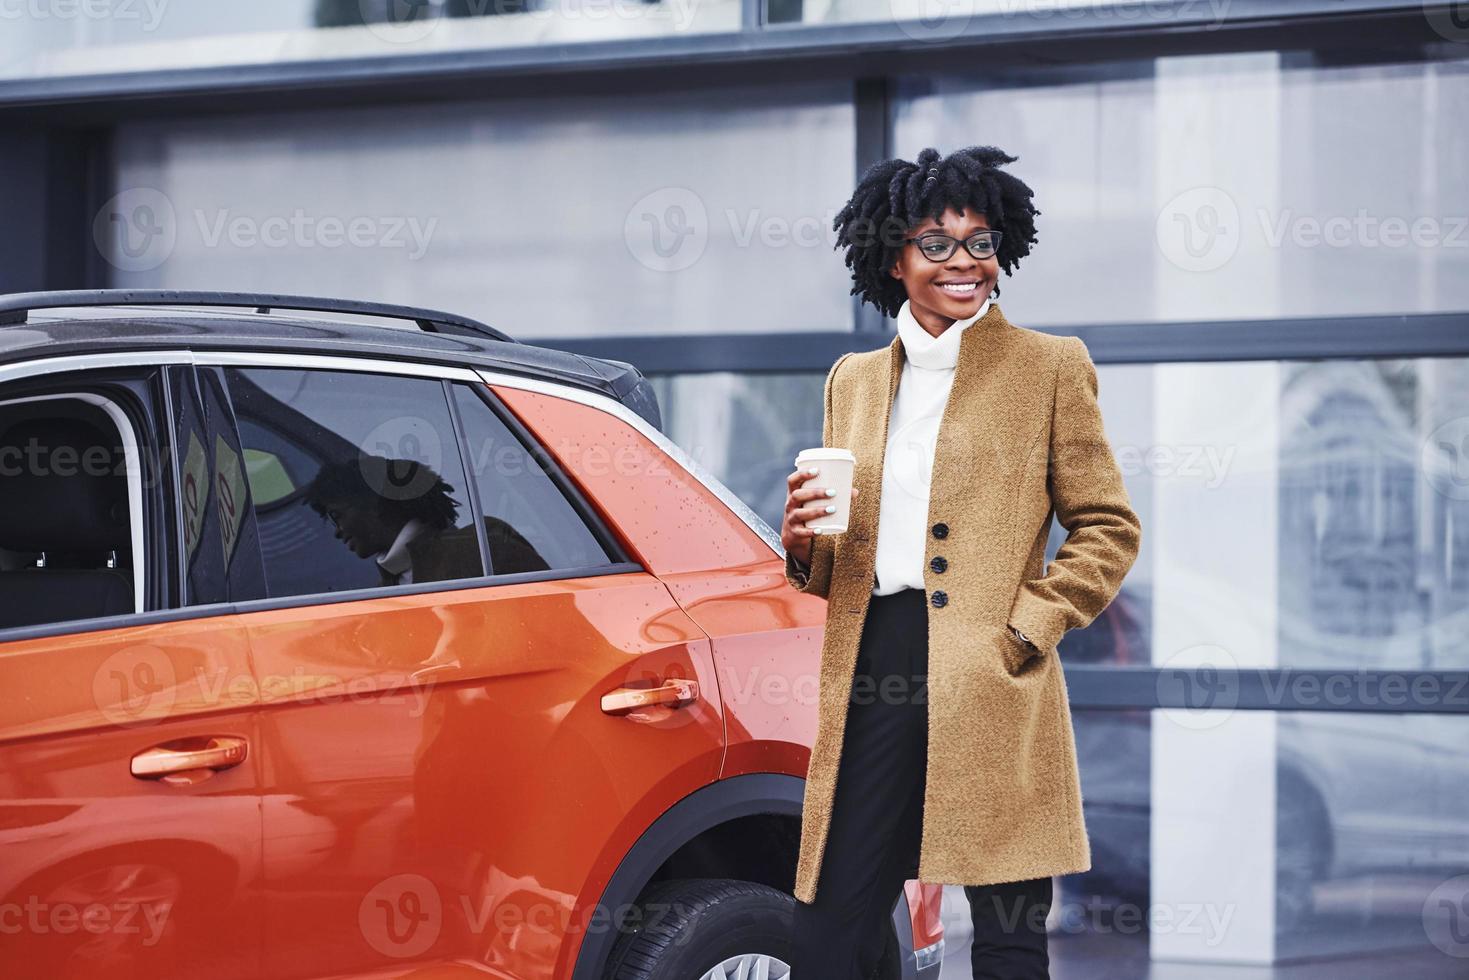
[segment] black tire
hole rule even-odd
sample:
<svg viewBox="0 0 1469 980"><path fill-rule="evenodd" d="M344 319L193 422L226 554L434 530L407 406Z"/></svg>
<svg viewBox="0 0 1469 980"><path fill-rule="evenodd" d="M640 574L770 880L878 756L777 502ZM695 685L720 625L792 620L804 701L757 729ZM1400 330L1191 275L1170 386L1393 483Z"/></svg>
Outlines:
<svg viewBox="0 0 1469 980"><path fill-rule="evenodd" d="M1299 777L1284 776L1278 781L1277 807L1276 934L1288 934L1303 927L1314 913L1314 887L1327 878L1332 857L1331 822L1325 805L1316 791Z"/></svg>
<svg viewBox="0 0 1469 980"><path fill-rule="evenodd" d="M739 956L771 956L770 980L785 980L789 975L790 949L794 896L763 885L744 881L721 879L676 879L651 885L639 902L641 914L617 942L605 973L606 980L699 980L716 966Z"/></svg>

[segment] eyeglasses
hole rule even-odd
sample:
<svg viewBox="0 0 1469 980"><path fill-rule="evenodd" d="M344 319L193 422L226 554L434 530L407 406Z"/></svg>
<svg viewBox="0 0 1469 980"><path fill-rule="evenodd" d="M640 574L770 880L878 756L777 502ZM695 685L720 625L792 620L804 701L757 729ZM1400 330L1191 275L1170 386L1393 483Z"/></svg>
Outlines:
<svg viewBox="0 0 1469 980"><path fill-rule="evenodd" d="M933 262L947 261L956 251L960 243L959 239L940 233L927 233L915 238L904 239L905 243L916 243L923 256ZM994 256L1002 236L1001 230L980 230L962 242L971 256L977 259L985 259Z"/></svg>

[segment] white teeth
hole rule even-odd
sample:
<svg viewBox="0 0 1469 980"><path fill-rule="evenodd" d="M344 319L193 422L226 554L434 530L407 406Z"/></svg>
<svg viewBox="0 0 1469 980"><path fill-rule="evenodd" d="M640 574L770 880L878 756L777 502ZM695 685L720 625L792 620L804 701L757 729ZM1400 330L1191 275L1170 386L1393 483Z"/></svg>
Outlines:
<svg viewBox="0 0 1469 980"><path fill-rule="evenodd" d="M971 283L967 284L941 284L941 288L952 293L961 294L973 293L977 288L978 283Z"/></svg>

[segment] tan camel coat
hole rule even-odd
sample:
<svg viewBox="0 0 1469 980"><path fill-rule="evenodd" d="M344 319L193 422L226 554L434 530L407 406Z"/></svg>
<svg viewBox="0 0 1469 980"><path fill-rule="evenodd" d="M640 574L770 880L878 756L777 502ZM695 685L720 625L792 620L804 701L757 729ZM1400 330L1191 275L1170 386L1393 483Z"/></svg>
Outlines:
<svg viewBox="0 0 1469 980"><path fill-rule="evenodd" d="M924 571L929 637L929 730L922 841L916 876L922 882L981 885L1085 871L1091 867L1068 698L1057 649L1065 631L1088 625L1112 601L1138 552L1141 529L1102 425L1095 367L1082 340L1017 327L995 304L963 333L952 388L939 426L931 480ZM819 684L818 727L806 784L795 898L813 902L827 836L855 663L874 579L878 515L888 423L904 360L903 344L897 336L887 348L844 354L832 367L825 384L824 445L850 449L857 458L854 482L859 489L846 533L813 538L809 573L787 554L786 575L792 588L828 599ZM1069 534L1047 570L1043 559L1053 512ZM1017 626L1042 652L1036 654L1010 632ZM942 573L928 563L938 555L948 560Z"/></svg>

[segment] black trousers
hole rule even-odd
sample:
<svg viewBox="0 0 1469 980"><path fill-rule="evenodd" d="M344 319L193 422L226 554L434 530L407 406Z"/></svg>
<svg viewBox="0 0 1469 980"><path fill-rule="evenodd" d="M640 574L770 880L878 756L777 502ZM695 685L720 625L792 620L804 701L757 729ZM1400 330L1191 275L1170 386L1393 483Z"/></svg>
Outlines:
<svg viewBox="0 0 1469 980"><path fill-rule="evenodd" d="M893 910L906 881L916 876L926 780L927 716L927 606L925 592L912 588L870 599L854 675L829 831L814 903L794 903L791 980L869 980L878 968L890 934ZM995 885L965 886L975 930L971 959L974 980L1049 980L1049 960L1044 922L1053 898L1050 877Z"/></svg>

